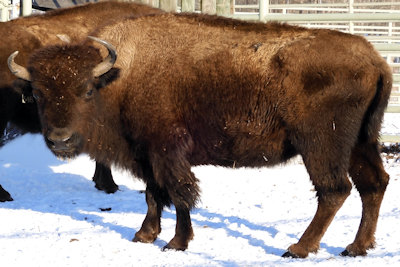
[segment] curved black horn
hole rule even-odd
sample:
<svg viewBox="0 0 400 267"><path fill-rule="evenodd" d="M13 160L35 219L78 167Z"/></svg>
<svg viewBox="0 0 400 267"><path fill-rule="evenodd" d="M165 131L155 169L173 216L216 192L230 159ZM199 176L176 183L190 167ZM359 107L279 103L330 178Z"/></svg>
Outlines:
<svg viewBox="0 0 400 267"><path fill-rule="evenodd" d="M29 72L28 72L26 68L19 65L14 61L15 57L18 55L19 51L15 51L9 56L7 61L8 65L9 68L12 73L13 74L17 77L27 81L31 81Z"/></svg>
<svg viewBox="0 0 400 267"><path fill-rule="evenodd" d="M117 57L117 53L115 47L111 44L106 41L103 40L96 37L90 36L87 37L99 43L107 48L108 52L109 53L107 57L93 69L93 73L94 77L98 77L104 74L110 70L112 68L116 61Z"/></svg>

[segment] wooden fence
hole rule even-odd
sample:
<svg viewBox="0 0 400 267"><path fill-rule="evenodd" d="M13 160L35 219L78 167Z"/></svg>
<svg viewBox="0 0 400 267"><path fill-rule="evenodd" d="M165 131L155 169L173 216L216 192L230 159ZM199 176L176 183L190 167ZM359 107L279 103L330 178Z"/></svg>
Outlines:
<svg viewBox="0 0 400 267"><path fill-rule="evenodd" d="M373 43L385 58L393 70L394 83L392 97L391 95L389 112L400 112L400 1L387 2L377 1L373 3L358 3L353 0L348 0L348 3L302 4L270 4L268 0L259 0L258 4L252 5L236 4L236 0L141 0L140 2L164 9L168 11L187 12L199 12L211 14L215 14L247 20L272 21L279 21L314 28L329 28L364 36Z"/></svg>

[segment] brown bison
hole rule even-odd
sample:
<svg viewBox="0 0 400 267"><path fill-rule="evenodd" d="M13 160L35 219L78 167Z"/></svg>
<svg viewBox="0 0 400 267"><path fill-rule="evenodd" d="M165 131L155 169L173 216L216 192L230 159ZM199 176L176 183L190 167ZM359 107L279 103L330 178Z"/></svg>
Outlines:
<svg viewBox="0 0 400 267"><path fill-rule="evenodd" d="M20 81L13 85L15 78L9 71L7 65L7 58L11 52L17 49L24 55L21 59L25 59L33 50L45 45L61 43L60 37L73 40L85 38L89 32L94 30L98 26L109 23L124 16L140 16L150 14L160 13L163 11L140 4L111 1L84 5L76 7L51 11L43 15L33 16L17 19L4 23L0 23L0 35L2 39L0 43L0 133L2 134L8 123L14 124L23 132L27 132L36 133L41 131L36 106L30 93L30 87L29 83ZM97 162L95 173L93 179L98 189L111 193L115 192L118 188L114 182L109 168ZM3 189L0 184L0 201L8 201L12 199L9 193ZM20 64L26 64L22 60ZM21 92L24 103L21 100ZM18 89L18 94L14 89Z"/></svg>
<svg viewBox="0 0 400 267"><path fill-rule="evenodd" d="M230 167L234 166L261 167L282 163L296 155L301 155L317 193L318 207L315 217L297 244L291 245L284 256L303 257L318 250L320 241L331 221L349 194L352 187L348 173L360 193L363 205L361 224L354 242L348 246L342 255L364 255L374 244L374 237L380 206L389 178L383 167L377 145L381 122L391 89L391 72L385 61L364 38L329 30L313 30L281 24L248 23L211 16L166 14L124 20L97 30L90 41L73 45L50 46L35 52L30 58L26 68L14 63L15 53L10 56L10 70L20 78L31 81L47 143L59 156L72 157L83 152L106 165L116 164L131 171L146 183L146 199L148 210L141 228L132 241L153 242L161 231L160 218L164 206L175 205L177 221L175 237L164 247L184 251L193 237L190 212L198 201L200 192L197 179L191 171L191 166L209 164Z"/></svg>

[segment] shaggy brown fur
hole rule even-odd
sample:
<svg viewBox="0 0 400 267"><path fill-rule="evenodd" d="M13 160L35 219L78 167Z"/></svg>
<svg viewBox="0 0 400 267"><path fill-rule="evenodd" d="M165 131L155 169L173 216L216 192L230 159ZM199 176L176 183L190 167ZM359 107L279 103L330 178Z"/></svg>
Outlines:
<svg viewBox="0 0 400 267"><path fill-rule="evenodd" d="M71 156L84 152L107 165L114 163L131 171L147 183L146 196L148 212L141 228L135 235L134 241L153 242L161 230L160 218L163 207L172 203L176 206L177 217L176 234L165 248L184 250L193 236L189 212L199 199L198 181L191 171L191 166L205 164L258 167L281 163L296 155L301 155L317 192L318 209L313 220L297 244L290 246L284 256L303 257L318 250L320 240L335 214L349 194L352 186L346 174L350 174L363 201L363 214L359 231L354 242L346 248L342 255L364 255L373 245L379 209L389 178L383 168L377 148L377 143L381 122L391 89L391 74L388 65L364 38L328 30L312 30L287 25L250 23L204 15L180 15L167 14L125 20L98 30L95 35L115 45L119 56L114 69L100 77L93 77L91 70L106 56L99 54L98 45L90 42L76 45L46 47L31 56L28 66L38 104L44 134L47 138L65 142L62 156Z"/></svg>
<svg viewBox="0 0 400 267"><path fill-rule="evenodd" d="M1 38L0 47L0 131L1 135L9 122L19 127L24 132L40 132L40 124L37 116L36 103L21 103L21 93L23 93L26 102L33 102L32 96L28 93L30 87L29 83L20 81L13 85L15 78L10 72L7 66L7 58L12 51L19 50L21 55L20 59L27 59L29 54L35 49L50 44L60 44L63 42L56 36L60 34L68 36L72 41L86 37L88 33L98 27L119 19L125 16L141 16L150 14L163 13L163 11L144 5L133 3L126 3L114 1L109 1L50 11L43 15L20 18L0 24L0 34ZM97 162L95 174L93 178L98 189L111 193L115 192L118 188L114 182L109 168ZM11 195L0 186L0 201L8 201L12 200ZM22 60L19 64L26 64ZM17 89L18 93L13 90Z"/></svg>

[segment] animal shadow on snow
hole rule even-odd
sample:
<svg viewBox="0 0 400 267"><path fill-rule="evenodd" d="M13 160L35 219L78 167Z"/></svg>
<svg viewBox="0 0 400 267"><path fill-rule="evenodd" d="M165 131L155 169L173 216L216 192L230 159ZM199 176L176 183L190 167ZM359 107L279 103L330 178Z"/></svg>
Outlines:
<svg viewBox="0 0 400 267"><path fill-rule="evenodd" d="M115 213L141 213L144 219L147 209L145 201L145 195L136 190L132 190L123 185L119 185L120 190L114 194L107 194L96 189L93 181L80 175L65 173L55 173L51 167L62 165L66 163L57 159L45 146L42 136L28 134L17 138L0 149L0 183L12 196L15 201L0 203L0 207L18 210L30 210L45 213L51 213L68 216L76 220L85 221L97 226L102 226L121 234L122 238L130 240L133 238L135 231L139 230L140 225L124 226L105 222L102 213L110 212ZM91 170L90 175L94 174L95 162L90 162L87 168Z"/></svg>
<svg viewBox="0 0 400 267"><path fill-rule="evenodd" d="M70 217L75 220L87 222L95 226L107 228L121 235L122 239L131 240L139 229L147 211L147 206L145 200L145 194L137 190L132 190L125 186L119 184L120 190L113 194L107 194L94 188L94 184L86 175L93 175L95 162L89 162L85 176L68 173L57 173L50 167L64 165L65 162L58 160L47 148L41 135L26 134L15 139L0 149L0 183L13 197L15 201L0 203L0 207L17 210L30 210L42 213L51 213ZM115 223L105 222L103 213L127 214L127 221ZM232 220L232 217L226 217L221 214L212 214L202 208L192 211L206 218L218 217L223 221L227 219ZM214 223L208 223L209 227L217 229L224 228L229 235L240 236L240 233L229 229L226 225ZM173 206L171 209L165 209L162 215L162 220L166 219L177 220ZM161 248L165 246L168 240L157 239L154 245ZM253 238L241 236L248 239L251 244L265 246L261 242ZM240 218L240 221L250 228L260 227ZM128 217L132 214L136 215L140 214L140 219L132 220ZM195 226L202 223L193 219ZM266 227L260 229L270 231ZM268 246L265 250L272 250Z"/></svg>
<svg viewBox="0 0 400 267"><path fill-rule="evenodd" d="M145 196L142 192L130 189L123 185L119 185L120 190L113 194L106 194L96 189L92 181L82 176L68 173L55 173L50 167L65 164L54 156L44 144L42 135L33 135L27 134L14 140L0 149L0 182L11 194L14 198L13 202L0 203L0 207L18 210L26 209L43 213L51 213L68 216L75 220L86 221L93 225L107 228L120 234L123 239L130 240L139 229L147 211ZM285 251L282 247L278 248L265 243L265 241L250 234L245 234L238 230L232 230L231 224L243 225L252 231L264 231L274 238L279 231L273 227L260 225L243 218L210 212L206 209L198 208L192 211L192 219L195 233L197 228L205 225L210 228L226 230L227 235L237 238L242 238L248 241L250 245L260 247L268 254L282 255ZM133 221L127 218L128 224L121 225L104 221L103 213L140 214L141 219ZM174 209L165 209L162 215L162 219L176 219ZM321 243L322 247L335 254L339 253L342 248L333 248ZM167 240L157 239L154 245L161 248L167 244ZM206 221L196 219L197 215L209 220ZM88 168L94 171L94 161ZM289 237L297 239L298 237L289 234Z"/></svg>

